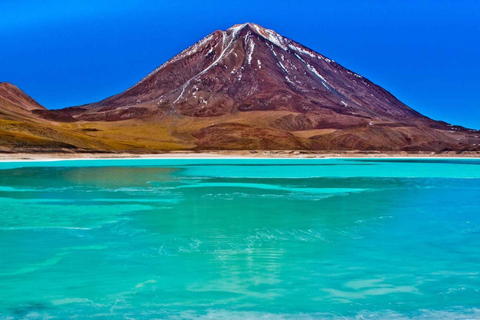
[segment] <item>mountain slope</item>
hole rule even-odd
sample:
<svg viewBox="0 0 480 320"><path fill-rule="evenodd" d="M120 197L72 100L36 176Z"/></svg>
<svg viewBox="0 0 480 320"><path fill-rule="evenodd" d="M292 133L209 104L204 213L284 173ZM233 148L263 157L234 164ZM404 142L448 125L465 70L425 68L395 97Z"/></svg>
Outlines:
<svg viewBox="0 0 480 320"><path fill-rule="evenodd" d="M0 83L0 152L33 152L72 151L92 150L104 148L105 144L90 138L82 132L62 123L57 122L44 119L40 115L44 116L52 112L46 109L30 97L17 87L9 83ZM62 111L52 113L56 118Z"/></svg>
<svg viewBox="0 0 480 320"><path fill-rule="evenodd" d="M77 123L66 110L47 110L18 88L10 83L0 83L0 152L102 152L123 151L150 152L150 150L190 149L194 145L185 145L171 139L163 141L157 137L166 129L160 127L146 124L139 131L136 123L116 123L112 127L105 123ZM157 136L153 139L149 139L148 136Z"/></svg>
<svg viewBox="0 0 480 320"><path fill-rule="evenodd" d="M348 70L331 60L289 39L283 37L272 31L253 24L237 25L225 31L216 31L162 65L127 91L94 104L84 106L86 111L77 116L80 120L92 114L99 116L103 113L106 120L115 120L114 110L127 107L138 110L167 112L190 116L216 116L236 112L260 110L285 110L304 113L311 111L330 111L356 117L375 117L385 120L407 119L422 116L399 101L389 93L361 76ZM138 117L142 112L119 115L117 120Z"/></svg>
<svg viewBox="0 0 480 320"><path fill-rule="evenodd" d="M32 118L32 111L37 110L45 110L45 108L43 107L17 87L9 83L5 82L0 84L0 118L14 118L19 117L28 118Z"/></svg>
<svg viewBox="0 0 480 320"><path fill-rule="evenodd" d="M32 110L37 118L69 128L90 142L89 147L101 150L131 150L141 152L178 149L297 149L320 150L419 150L430 151L479 149L480 141L478 132L429 119L402 103L387 91L330 59L272 31L255 24L247 23L234 26L225 31L217 30L163 64L126 91L96 103L59 110Z"/></svg>

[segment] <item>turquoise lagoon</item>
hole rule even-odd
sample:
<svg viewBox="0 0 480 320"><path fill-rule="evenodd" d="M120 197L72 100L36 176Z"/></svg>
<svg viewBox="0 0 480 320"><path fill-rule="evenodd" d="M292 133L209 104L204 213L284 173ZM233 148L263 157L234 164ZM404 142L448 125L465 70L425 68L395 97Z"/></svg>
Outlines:
<svg viewBox="0 0 480 320"><path fill-rule="evenodd" d="M128 319L427 319L480 319L480 160L412 159L312 159L285 160L243 159L171 160L94 160L35 162L0 162L0 319L63 319L67 318Z"/></svg>

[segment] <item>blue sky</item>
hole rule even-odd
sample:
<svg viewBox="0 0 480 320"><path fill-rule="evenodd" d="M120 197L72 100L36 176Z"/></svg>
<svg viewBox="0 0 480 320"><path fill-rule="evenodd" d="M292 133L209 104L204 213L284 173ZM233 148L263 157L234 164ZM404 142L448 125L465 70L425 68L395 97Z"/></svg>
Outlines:
<svg viewBox="0 0 480 320"><path fill-rule="evenodd" d="M162 63L216 29L225 29L236 23L253 22L272 29L317 51L384 87L409 106L432 118L470 127L480 129L480 1L473 0L453 1L439 0L385 1L320 1L232 1L90 0L74 1L0 0L0 82L7 81L18 86L47 108L59 108L97 101L125 90Z"/></svg>

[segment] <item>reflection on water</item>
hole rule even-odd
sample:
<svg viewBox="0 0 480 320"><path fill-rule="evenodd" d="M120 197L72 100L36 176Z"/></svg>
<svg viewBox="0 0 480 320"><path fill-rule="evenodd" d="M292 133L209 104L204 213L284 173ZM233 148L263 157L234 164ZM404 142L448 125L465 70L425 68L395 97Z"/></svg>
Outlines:
<svg viewBox="0 0 480 320"><path fill-rule="evenodd" d="M110 162L83 167L78 164L25 167L0 170L0 314L15 318L68 317L79 314L92 317L175 318L318 318L355 317L391 319L417 317L477 317L480 285L478 266L480 247L480 173L471 170L471 161L431 163L421 162L399 163L369 160L371 165L358 165L360 160L318 160L307 165L287 164L270 166L250 164L246 166L218 159L215 165L145 163L139 160L116 167ZM382 176L382 172L393 171L392 175Z"/></svg>

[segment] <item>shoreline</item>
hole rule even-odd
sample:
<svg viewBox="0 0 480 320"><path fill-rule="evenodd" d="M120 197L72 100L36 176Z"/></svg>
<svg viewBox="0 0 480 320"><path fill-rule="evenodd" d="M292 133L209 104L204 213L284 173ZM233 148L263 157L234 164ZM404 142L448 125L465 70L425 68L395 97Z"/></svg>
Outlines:
<svg viewBox="0 0 480 320"><path fill-rule="evenodd" d="M191 152L186 151L178 152L140 154L132 153L42 153L0 153L0 162L53 161L76 160L137 160L142 159L159 160L163 159L168 160L181 160L196 159L200 160L223 159L277 159L281 160L298 159L333 159L356 158L387 159L403 159L407 158L428 159L480 159L480 152L466 152L459 154L455 152L445 152L441 153L427 152L417 152L413 153L405 152L363 152L355 151L333 152L290 151L281 150L283 151L213 151Z"/></svg>

